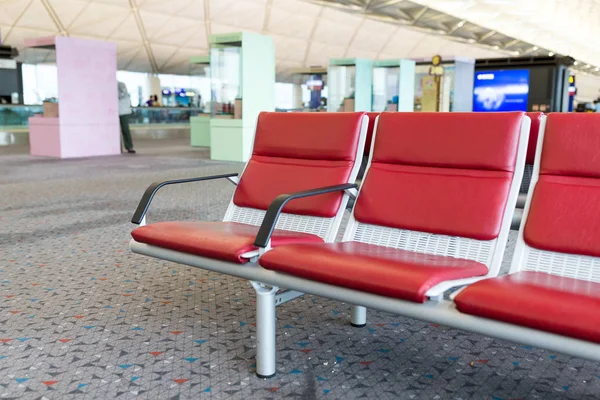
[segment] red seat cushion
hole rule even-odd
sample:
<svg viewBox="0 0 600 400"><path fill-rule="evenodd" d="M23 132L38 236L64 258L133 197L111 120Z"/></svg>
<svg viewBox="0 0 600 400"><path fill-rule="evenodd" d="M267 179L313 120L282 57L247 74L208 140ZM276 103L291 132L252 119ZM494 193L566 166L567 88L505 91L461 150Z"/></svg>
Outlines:
<svg viewBox="0 0 600 400"><path fill-rule="evenodd" d="M265 210L278 195L322 187L343 184L349 181L357 156L362 120L365 113L290 113L264 112L259 115L252 155L241 177L233 198L234 204L238 206ZM341 204L343 191L290 201L282 210L287 213L330 218L335 216Z"/></svg>
<svg viewBox="0 0 600 400"><path fill-rule="evenodd" d="M167 249L209 258L238 263L244 263L249 260L241 257L242 254L258 249L253 243L260 227L232 222L160 222L137 228L132 233L132 237L138 242ZM271 246L274 247L285 244L303 242L324 242L321 238L315 235L281 230L276 229L271 238Z"/></svg>
<svg viewBox="0 0 600 400"><path fill-rule="evenodd" d="M600 228L600 180L591 178L584 178L541 175L535 187L528 217L525 225L523 237L528 245L542 250L600 257L600 240L599 236Z"/></svg>
<svg viewBox="0 0 600 400"><path fill-rule="evenodd" d="M534 190L528 217L524 229L524 240L528 245L542 250L585 255L600 257L600 209L597 204L600 200L600 119L600 114L552 113L548 114L540 166L540 175Z"/></svg>
<svg viewBox="0 0 600 400"><path fill-rule="evenodd" d="M366 174L354 210L354 217L361 223L483 240L495 239L500 231L512 181L523 117L523 113L396 113L383 112L379 116L370 169Z"/></svg>
<svg viewBox="0 0 600 400"><path fill-rule="evenodd" d="M258 262L264 268L312 280L353 289L415 302L425 302L427 290L444 281L484 275L488 272L487 266L474 261L442 256L436 256L355 242L345 242L328 244L294 244L273 249L262 256Z"/></svg>
<svg viewBox="0 0 600 400"><path fill-rule="evenodd" d="M373 163L368 171L354 210L354 216L360 222L376 225L455 236L467 237L479 240L491 240L497 237L500 231L512 178L512 173L500 171L486 171L409 166Z"/></svg>
<svg viewBox="0 0 600 400"><path fill-rule="evenodd" d="M571 278L566 278L539 272L526 271L480 281L471 285L461 292L454 300L459 311L478 316L585 340L600 343L600 284Z"/></svg>
<svg viewBox="0 0 600 400"><path fill-rule="evenodd" d="M547 117L540 168L540 174L600 178L600 139L600 113L551 113Z"/></svg>
<svg viewBox="0 0 600 400"><path fill-rule="evenodd" d="M483 113L438 113L384 112L379 115L374 153L372 162L420 166L513 172L514 171L521 128L524 113L517 112Z"/></svg>

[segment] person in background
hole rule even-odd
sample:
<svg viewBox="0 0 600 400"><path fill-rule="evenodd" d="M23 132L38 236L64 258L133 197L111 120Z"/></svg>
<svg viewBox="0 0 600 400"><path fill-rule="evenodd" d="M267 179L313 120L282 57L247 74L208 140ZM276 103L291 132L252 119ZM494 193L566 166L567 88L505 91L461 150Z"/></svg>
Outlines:
<svg viewBox="0 0 600 400"><path fill-rule="evenodd" d="M600 98L596 99L598 100L595 100L594 104L595 108L595 112L598 113L600 113Z"/></svg>
<svg viewBox="0 0 600 400"><path fill-rule="evenodd" d="M152 100L152 106L155 107L161 107L161 103L160 103L157 95L153 95Z"/></svg>
<svg viewBox="0 0 600 400"><path fill-rule="evenodd" d="M132 113L131 103L130 98L126 85L122 82L118 82L118 106L120 125L123 137L123 142L127 152L131 154L135 154L136 152L133 147L133 144L129 124L129 118Z"/></svg>

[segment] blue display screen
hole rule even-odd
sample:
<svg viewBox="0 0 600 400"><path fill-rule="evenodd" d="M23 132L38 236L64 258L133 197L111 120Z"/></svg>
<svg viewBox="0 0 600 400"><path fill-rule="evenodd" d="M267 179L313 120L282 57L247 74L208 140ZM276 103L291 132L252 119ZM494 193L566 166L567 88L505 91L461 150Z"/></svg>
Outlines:
<svg viewBox="0 0 600 400"><path fill-rule="evenodd" d="M475 73L473 111L479 112L502 111L527 111L529 88L529 70L498 70L496 71L484 71Z"/></svg>

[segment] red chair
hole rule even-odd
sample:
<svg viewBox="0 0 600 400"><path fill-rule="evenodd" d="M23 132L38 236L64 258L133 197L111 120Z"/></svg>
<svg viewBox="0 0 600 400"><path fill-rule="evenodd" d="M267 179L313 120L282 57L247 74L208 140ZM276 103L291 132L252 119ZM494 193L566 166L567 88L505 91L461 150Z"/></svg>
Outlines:
<svg viewBox="0 0 600 400"><path fill-rule="evenodd" d="M137 228L133 232L130 247L133 252L244 278L251 280L257 292L257 306L270 310L279 304L302 295L294 292L277 293L279 288L266 288L255 273L258 268L253 268L259 255L259 248L254 243L268 208L273 201L282 212L264 250L285 244L315 242L320 243L333 241L337 234L348 199L347 191L356 188L355 182L363 152L368 120L364 113L261 113L258 119L252 155L239 179L235 192L222 222L159 222ZM144 225L146 212L156 191L165 185L235 177L237 173L155 183L148 188L131 222ZM257 330L258 338L268 337L258 345L258 353L271 346L268 340L275 323L273 310L273 319L263 312L257 317L261 322ZM274 366L263 363L260 356L256 372L264 377L274 373Z"/></svg>
<svg viewBox="0 0 600 400"><path fill-rule="evenodd" d="M370 162L342 243L321 244L309 243L281 246L266 253L259 259L259 265L268 270L262 276L264 282L355 304L352 323L360 326L366 323L366 306L417 318L447 323L456 312L451 310L452 303L442 301L442 295L447 289L498 275L518 194L525 160L529 130L529 119L522 113L381 113L378 119ZM262 247L267 244L269 228L264 223L255 243Z"/></svg>
<svg viewBox="0 0 600 400"><path fill-rule="evenodd" d="M495 336L589 359L600 361L600 207L600 114L566 114L550 113L547 118L546 130L540 133L541 148L537 151L530 192L525 208L524 217L509 275L474 283L458 294L455 299L458 311L480 317L479 324L491 327L499 332Z"/></svg>

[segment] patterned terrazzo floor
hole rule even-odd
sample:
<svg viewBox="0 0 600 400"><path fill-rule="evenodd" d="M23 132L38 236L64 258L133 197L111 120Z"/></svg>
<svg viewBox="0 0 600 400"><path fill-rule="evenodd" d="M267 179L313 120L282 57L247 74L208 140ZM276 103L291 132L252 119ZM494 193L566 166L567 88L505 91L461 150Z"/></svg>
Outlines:
<svg viewBox="0 0 600 400"><path fill-rule="evenodd" d="M246 281L130 254L128 247L131 215L146 185L155 180L241 170L241 165L208 162L206 150L189 150L183 141L157 141L139 145L139 155L63 161L32 158L17 149L0 151L0 389L0 398L46 399L186 399L190 398L249 399L275 398L330 399L600 399L600 368L599 364L382 313L370 311L368 328L356 329L349 327L349 305L307 295L278 308L278 374L270 380L258 380L254 374L254 315L253 292ZM234 187L225 181L165 188L152 206L152 219L220 219Z"/></svg>

